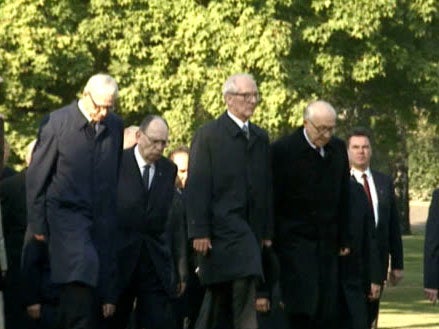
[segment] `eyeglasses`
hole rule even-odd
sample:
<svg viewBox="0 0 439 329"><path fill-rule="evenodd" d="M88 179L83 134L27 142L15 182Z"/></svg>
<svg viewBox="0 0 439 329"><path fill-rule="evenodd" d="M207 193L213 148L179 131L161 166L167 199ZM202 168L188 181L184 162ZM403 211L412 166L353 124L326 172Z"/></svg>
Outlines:
<svg viewBox="0 0 439 329"><path fill-rule="evenodd" d="M255 92L256 93L243 93L233 92L229 92L228 94L236 96L242 96L245 102L249 103L254 101L254 102L258 103L260 101L260 97L259 93Z"/></svg>
<svg viewBox="0 0 439 329"><path fill-rule="evenodd" d="M165 140L157 139L152 138L145 133L143 131L142 134L146 136L150 143L155 145L156 146L166 147L169 143L169 140Z"/></svg>
<svg viewBox="0 0 439 329"><path fill-rule="evenodd" d="M330 127L322 126L319 127L314 124L310 119L307 119L308 123L309 121L310 123L319 135L322 135L328 133L331 135L334 133L336 127L334 126Z"/></svg>
<svg viewBox="0 0 439 329"><path fill-rule="evenodd" d="M88 97L89 95L91 102L92 100L93 106L97 109L104 109L110 112L114 110L114 105L100 105L96 103L91 94L92 93L88 93Z"/></svg>

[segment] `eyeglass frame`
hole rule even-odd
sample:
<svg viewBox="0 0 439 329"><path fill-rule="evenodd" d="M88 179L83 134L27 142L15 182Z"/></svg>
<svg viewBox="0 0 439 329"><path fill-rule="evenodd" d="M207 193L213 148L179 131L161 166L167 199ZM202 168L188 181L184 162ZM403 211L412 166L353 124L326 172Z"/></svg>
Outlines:
<svg viewBox="0 0 439 329"><path fill-rule="evenodd" d="M169 145L170 142L169 139L165 140L156 139L152 138L149 136L144 132L140 130L141 133L148 139L151 144L155 145L155 146L160 144L160 146L164 147L164 148Z"/></svg>
<svg viewBox="0 0 439 329"><path fill-rule="evenodd" d="M90 92L87 93L91 100L94 107L95 108L101 110L99 109L104 109L108 111L109 112L113 112L115 108L115 106L114 104L110 106L102 105L97 104L92 96Z"/></svg>
<svg viewBox="0 0 439 329"><path fill-rule="evenodd" d="M308 123L309 121L310 123L316 131L318 135L322 135L326 133L328 133L332 135L335 132L336 126L330 127L324 127L326 126L320 127L316 126L312 121L313 120L307 119Z"/></svg>
<svg viewBox="0 0 439 329"><path fill-rule="evenodd" d="M256 103L259 103L261 100L260 94L258 92L252 93L247 93L231 92L227 92L227 94L235 96L242 96L245 102L249 103L255 99Z"/></svg>

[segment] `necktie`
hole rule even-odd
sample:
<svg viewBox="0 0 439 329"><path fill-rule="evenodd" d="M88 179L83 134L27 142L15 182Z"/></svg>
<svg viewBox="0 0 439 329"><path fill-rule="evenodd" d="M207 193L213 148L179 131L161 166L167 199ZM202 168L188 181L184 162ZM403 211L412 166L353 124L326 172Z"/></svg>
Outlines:
<svg viewBox="0 0 439 329"><path fill-rule="evenodd" d="M92 138L96 135L96 123L90 122L85 128L85 130L87 137Z"/></svg>
<svg viewBox="0 0 439 329"><path fill-rule="evenodd" d="M146 190L148 193L149 187L149 174L150 164L149 166L148 164L144 166L144 170L143 172L142 179Z"/></svg>
<svg viewBox="0 0 439 329"><path fill-rule="evenodd" d="M373 210L373 206L372 199L370 189L367 177L367 174L363 173L362 177L363 179L363 187L365 191L369 204L369 205Z"/></svg>
<svg viewBox="0 0 439 329"><path fill-rule="evenodd" d="M249 140L250 136L250 134L249 129L247 125L245 125L242 127L242 131L247 140Z"/></svg>

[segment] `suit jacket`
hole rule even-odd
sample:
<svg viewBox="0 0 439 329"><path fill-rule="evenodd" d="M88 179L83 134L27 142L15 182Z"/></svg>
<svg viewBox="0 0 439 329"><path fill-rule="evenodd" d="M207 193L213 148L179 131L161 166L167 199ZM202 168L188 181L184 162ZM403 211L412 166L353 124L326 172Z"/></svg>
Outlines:
<svg viewBox="0 0 439 329"><path fill-rule="evenodd" d="M141 258L141 253L146 250L162 283L164 290L171 296L176 295L176 278L175 265L172 250L172 232L168 215L174 195L174 184L177 170L175 165L169 160L163 157L156 161L155 173L147 196L138 165L135 158L134 147L123 152L122 163L119 179L118 192L118 240L117 257L120 291L126 288L130 282L136 266Z"/></svg>
<svg viewBox="0 0 439 329"><path fill-rule="evenodd" d="M324 148L325 156L323 157L307 143L302 126L292 134L284 137L272 144L273 183L275 218L275 232L274 245L279 257L281 270L280 283L287 310L314 315L321 300L337 294L337 261L339 248L349 247L349 178L349 168L345 144L340 139L333 137ZM324 298L320 290L322 274L326 281L326 286L334 288ZM328 266L320 266L327 261L331 262ZM327 303L334 305L333 301Z"/></svg>
<svg viewBox="0 0 439 329"><path fill-rule="evenodd" d="M340 263L341 292L345 303L346 311L342 320L349 322L352 328L366 328L368 322L367 317L367 296L370 291L370 286L372 282L376 284L381 284L381 272L379 264L379 257L375 231L375 224L372 209L369 205L366 195L362 186L354 178L351 179L350 208L350 221L349 226L352 238L351 251L349 255L341 258Z"/></svg>
<svg viewBox="0 0 439 329"><path fill-rule="evenodd" d="M428 215L426 226L425 234L424 257L424 288L439 289L439 189L435 189L433 193Z"/></svg>
<svg viewBox="0 0 439 329"><path fill-rule="evenodd" d="M31 233L49 235L49 251L53 283L81 282L89 286L98 287L102 298L107 302L115 302L114 287L114 259L113 240L116 221L116 204L118 172L122 148L123 126L121 119L112 112L100 123L98 133L90 135L89 124L75 101L69 105L53 112L44 120L40 128L31 163L28 169L26 179L28 218Z"/></svg>
<svg viewBox="0 0 439 329"><path fill-rule="evenodd" d="M272 222L271 178L268 136L265 131L250 123L250 137L248 141L239 126L225 113L215 120L199 128L192 141L189 164L189 173L185 191L187 204L188 238L200 238L207 237L211 239L212 247L207 256L199 256L200 281L205 284L229 281L248 276L262 276L260 249L261 238L271 238Z"/></svg>
<svg viewBox="0 0 439 329"><path fill-rule="evenodd" d="M378 224L376 227L376 232L379 254L379 264L383 283L387 279L387 275L389 264L389 255L391 262L391 269L403 269L403 249L400 228L400 222L394 194L394 186L391 177L377 171L371 170L378 197Z"/></svg>
<svg viewBox="0 0 439 329"><path fill-rule="evenodd" d="M8 270L6 276L6 284L10 284L12 283L19 284L20 265L23 243L27 224L26 217L26 202L25 179L25 171L22 172L4 179L0 182L0 194L2 218L3 234L5 242Z"/></svg>

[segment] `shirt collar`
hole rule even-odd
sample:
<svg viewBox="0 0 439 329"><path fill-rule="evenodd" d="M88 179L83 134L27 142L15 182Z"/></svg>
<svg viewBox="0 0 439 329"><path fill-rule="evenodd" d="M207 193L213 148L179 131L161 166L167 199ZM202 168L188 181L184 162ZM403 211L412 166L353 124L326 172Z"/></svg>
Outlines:
<svg viewBox="0 0 439 329"><path fill-rule="evenodd" d="M305 138L308 143L313 149L317 149L317 146L312 143L307 134L306 131L305 126L303 129L303 133Z"/></svg>
<svg viewBox="0 0 439 329"><path fill-rule="evenodd" d="M84 106L83 101L80 99L78 102L78 107L81 113L84 115L88 122L91 122L92 120L89 114L86 110Z"/></svg>
<svg viewBox="0 0 439 329"><path fill-rule="evenodd" d="M373 177L372 176L369 166L365 171L362 171L355 168L351 168L350 173L351 171L351 175L353 175L359 182L362 178L362 175L365 174L367 175L367 178Z"/></svg>
<svg viewBox="0 0 439 329"><path fill-rule="evenodd" d="M227 109L227 113L230 118L238 125L240 129L242 129L244 125L248 127L249 121L244 122L238 118L228 110Z"/></svg>
<svg viewBox="0 0 439 329"><path fill-rule="evenodd" d="M145 165L149 165L153 168L155 168L155 167L154 163L150 163L146 162L140 153L138 144L136 145L134 149L134 154L137 164L142 171Z"/></svg>

